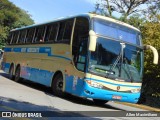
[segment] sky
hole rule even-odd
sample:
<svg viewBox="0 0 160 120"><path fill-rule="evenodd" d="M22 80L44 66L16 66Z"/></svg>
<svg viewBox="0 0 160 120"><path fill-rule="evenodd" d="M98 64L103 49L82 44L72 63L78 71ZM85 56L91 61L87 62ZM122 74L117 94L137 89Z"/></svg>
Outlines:
<svg viewBox="0 0 160 120"><path fill-rule="evenodd" d="M41 23L49 21L57 18L64 17L71 15L75 15L83 13L85 13L89 12L94 11L95 7L95 4L96 0L8 0L13 3L18 7L25 10L26 11L30 14L32 19L33 19L35 23Z"/></svg>

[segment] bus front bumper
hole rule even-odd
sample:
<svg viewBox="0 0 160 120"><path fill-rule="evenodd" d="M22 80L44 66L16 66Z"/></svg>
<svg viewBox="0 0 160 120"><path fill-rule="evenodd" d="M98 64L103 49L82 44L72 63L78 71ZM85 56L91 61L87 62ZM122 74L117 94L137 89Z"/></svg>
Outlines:
<svg viewBox="0 0 160 120"><path fill-rule="evenodd" d="M137 103L139 99L140 95L140 92L136 93L131 93L119 92L110 90L106 90L94 87L93 87L89 85L85 82L84 83L84 89L82 95L82 96L87 98L98 99L112 101L126 102L133 103Z"/></svg>

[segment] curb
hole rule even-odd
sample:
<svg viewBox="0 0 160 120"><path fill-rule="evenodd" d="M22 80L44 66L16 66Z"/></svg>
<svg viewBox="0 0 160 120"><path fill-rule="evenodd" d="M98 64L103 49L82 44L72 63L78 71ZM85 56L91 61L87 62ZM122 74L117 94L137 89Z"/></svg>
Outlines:
<svg viewBox="0 0 160 120"><path fill-rule="evenodd" d="M115 102L117 103L129 106L138 108L150 111L156 112L160 112L160 109L152 107L145 105L139 104L135 104L122 102Z"/></svg>

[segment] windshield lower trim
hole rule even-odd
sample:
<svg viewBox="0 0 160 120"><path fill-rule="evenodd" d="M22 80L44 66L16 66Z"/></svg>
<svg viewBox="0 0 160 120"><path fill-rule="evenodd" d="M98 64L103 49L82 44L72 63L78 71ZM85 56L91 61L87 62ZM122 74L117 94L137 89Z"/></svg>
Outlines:
<svg viewBox="0 0 160 120"><path fill-rule="evenodd" d="M134 81L130 82L132 81L126 81L124 78L123 80L125 81L119 81L122 80L122 78L114 77L107 77L104 75L95 73L95 72L88 70L88 71L90 74L98 76L109 79L120 82L133 83L143 83L140 81ZM120 80L118 80L119 78Z"/></svg>

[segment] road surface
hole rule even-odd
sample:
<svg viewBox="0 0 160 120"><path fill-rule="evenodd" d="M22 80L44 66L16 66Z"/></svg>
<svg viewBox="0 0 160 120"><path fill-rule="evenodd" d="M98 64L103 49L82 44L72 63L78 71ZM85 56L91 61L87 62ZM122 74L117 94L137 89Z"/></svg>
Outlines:
<svg viewBox="0 0 160 120"><path fill-rule="evenodd" d="M68 95L64 98L57 97L53 95L51 90L45 86L30 82L26 81L22 81L21 83L17 83L9 79L7 74L6 74L1 71L0 72L0 111L16 111L20 112L29 111L38 111L45 112L43 111L55 112L53 113L48 113L48 115L52 114L53 116L51 117L58 116L57 120L58 119L62 119L63 115L66 115L65 119L66 118L70 118L67 116L74 116L71 118L79 119L82 117L88 119L113 119L111 120L117 119L119 120L123 118L114 118L111 116L116 116L116 114L120 114L120 112L126 114L126 111L131 111L127 113L138 111L144 111L145 113L145 110L119 104L112 101L109 102L103 106L96 106L91 99L84 99L70 95ZM125 118L122 119L126 120L130 118L129 117ZM158 118L154 117L151 119L155 120ZM137 120L137 118L130 117L133 119ZM148 120L152 118L144 118ZM107 117L107 114L112 117ZM88 111L86 112L81 112L83 111ZM101 113L101 115L98 114ZM81 111L79 112L76 111ZM48 119L50 118L45 118Z"/></svg>

